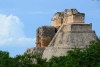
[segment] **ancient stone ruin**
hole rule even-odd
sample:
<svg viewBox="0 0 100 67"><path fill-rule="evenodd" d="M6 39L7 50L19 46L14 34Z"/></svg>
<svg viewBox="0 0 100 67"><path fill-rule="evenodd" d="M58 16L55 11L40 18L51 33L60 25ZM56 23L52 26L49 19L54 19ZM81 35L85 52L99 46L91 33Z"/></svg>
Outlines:
<svg viewBox="0 0 100 67"><path fill-rule="evenodd" d="M76 9L65 9L64 12L59 12L55 13L52 19L51 18L52 24L52 26L42 26L37 29L36 38L36 47L34 48L27 49L26 53L34 54L37 53L42 53L42 58L46 58L49 59L53 56L62 56L66 55L66 54L68 50L72 50L74 48L83 48L87 45L89 45L89 43L91 40L95 40L97 37L95 33L96 32L92 30L92 23L88 24L85 24L84 22L85 14L83 13L78 12Z"/></svg>

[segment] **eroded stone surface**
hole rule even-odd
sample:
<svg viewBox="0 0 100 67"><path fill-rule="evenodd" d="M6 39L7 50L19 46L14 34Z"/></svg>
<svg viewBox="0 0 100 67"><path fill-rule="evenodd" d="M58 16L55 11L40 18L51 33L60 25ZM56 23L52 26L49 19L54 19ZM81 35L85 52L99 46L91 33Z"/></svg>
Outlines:
<svg viewBox="0 0 100 67"><path fill-rule="evenodd" d="M52 26L56 26L54 27L59 26L61 26L62 24L66 24L64 25L69 24L83 24L84 22L84 18L85 14L83 13L78 12L76 9L65 9L65 11L61 12L59 12L55 13L52 19Z"/></svg>
<svg viewBox="0 0 100 67"><path fill-rule="evenodd" d="M66 51L67 51L76 47L77 48L83 48L87 45L89 45L89 43L91 40L95 40L97 37L94 30L93 32L92 29L92 24L84 24L84 18L85 14L83 13L78 12L76 9L67 9L63 12L59 12L55 13L53 18L52 19L52 25L56 27L57 26L61 26L53 38L49 44L49 46L45 49L42 57L45 58L49 59L50 58L53 56L61 56L66 55Z"/></svg>
<svg viewBox="0 0 100 67"><path fill-rule="evenodd" d="M53 56L58 56L56 57L62 56L66 56L67 54L68 49L69 50L73 50L70 48L71 49L64 47L46 47L46 48L43 54L42 58L46 58L48 60Z"/></svg>
<svg viewBox="0 0 100 67"><path fill-rule="evenodd" d="M36 39L36 47L39 47L37 48L42 47L47 47L50 42L51 41L53 37L56 33L59 27L47 26L41 26L43 27L39 27L37 30L37 32L36 36L37 34Z"/></svg>
<svg viewBox="0 0 100 67"><path fill-rule="evenodd" d="M28 48L25 52L25 53L30 54L43 54L43 51L46 49L43 47L39 48L33 47L35 48Z"/></svg>
<svg viewBox="0 0 100 67"><path fill-rule="evenodd" d="M70 50L72 50L74 48L82 48L82 49L87 45L89 45L89 43L91 40L95 40L97 37L95 33L96 32L92 30L92 26L91 22L90 24L84 24L84 22L85 14L83 13L78 12L76 9L65 9L65 11L61 12L59 12L55 13L51 21L52 21L52 26L42 26L37 29L36 38L36 48L33 48L27 49L26 53L33 54L39 53L43 54L42 57L42 58L46 58L49 59L53 56L62 56L67 55L67 51Z"/></svg>
<svg viewBox="0 0 100 67"><path fill-rule="evenodd" d="M66 55L66 51L67 51L74 48L83 48L87 45L89 45L89 43L91 40L95 40L97 37L94 30L93 32L92 29L91 24L67 24L69 25L64 25L60 28L59 29L57 33L56 32L56 36L54 36L53 40L50 42L48 48L47 46L43 53L43 56L41 57L49 59L53 56L62 56ZM68 28L70 29L65 29Z"/></svg>

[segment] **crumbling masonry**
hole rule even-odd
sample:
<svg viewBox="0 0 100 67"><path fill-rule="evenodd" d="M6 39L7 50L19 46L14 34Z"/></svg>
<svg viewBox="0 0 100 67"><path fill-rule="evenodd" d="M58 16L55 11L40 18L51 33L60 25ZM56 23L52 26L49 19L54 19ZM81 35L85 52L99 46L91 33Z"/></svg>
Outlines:
<svg viewBox="0 0 100 67"><path fill-rule="evenodd" d="M43 53L43 56L41 57L49 59L53 56L62 56L66 55L66 53L67 51L72 49L76 47L79 48L83 48L87 45L89 45L89 43L91 40L95 40L97 37L94 30L93 32L92 30L92 26L91 22L90 24L84 24L84 22L85 14L83 13L78 12L76 9L65 9L65 11L63 12L59 12L55 13L52 19L51 18L52 24L52 26L42 26L37 29L36 38L36 48L35 47L33 51L32 49L29 49L25 52L30 53L34 52L33 53L33 54L36 53ZM41 49L41 51L39 50L37 49ZM36 49L36 51L35 50Z"/></svg>
<svg viewBox="0 0 100 67"><path fill-rule="evenodd" d="M71 9L69 10L67 9L63 12L59 12L55 13L53 18L52 19L52 26L43 26L38 28L37 31L37 35L36 39L37 37L36 42L36 46L39 47L47 47L54 36L58 30L58 28L62 25L75 24L83 24L84 22L84 16L85 14L84 13L80 13L75 9ZM68 28L67 28L65 29L70 29Z"/></svg>

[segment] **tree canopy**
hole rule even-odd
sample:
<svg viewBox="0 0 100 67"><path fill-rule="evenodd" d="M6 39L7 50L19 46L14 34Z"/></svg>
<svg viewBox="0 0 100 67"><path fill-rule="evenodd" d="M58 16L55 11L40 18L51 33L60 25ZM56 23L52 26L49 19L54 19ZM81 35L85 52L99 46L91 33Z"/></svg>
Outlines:
<svg viewBox="0 0 100 67"><path fill-rule="evenodd" d="M26 54L26 53L22 55L17 55L13 58L9 56L9 52L5 51L0 51L0 67L100 67L100 38L97 38L97 39L90 42L90 45L85 47L84 49L76 48L67 52L67 56L54 57L54 55L50 60L46 61L46 59L42 59L41 55L39 54L29 55L31 54Z"/></svg>

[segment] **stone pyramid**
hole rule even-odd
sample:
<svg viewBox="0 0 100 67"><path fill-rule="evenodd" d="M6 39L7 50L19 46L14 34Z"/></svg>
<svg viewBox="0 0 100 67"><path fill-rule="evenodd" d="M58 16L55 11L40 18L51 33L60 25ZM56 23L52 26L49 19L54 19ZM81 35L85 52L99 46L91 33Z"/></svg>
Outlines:
<svg viewBox="0 0 100 67"><path fill-rule="evenodd" d="M37 34L36 41L36 47L33 51L33 49L29 49L25 52L28 53L38 53L40 52L41 54L40 48L42 51L42 58L46 58L49 59L53 56L62 56L66 55L66 54L68 50L72 50L74 48L83 48L87 45L89 45L89 43L91 40L95 40L97 37L95 33L96 32L92 30L92 23L88 24L85 24L84 22L85 14L83 13L78 12L76 9L65 9L63 12L59 12L55 13L52 19L51 18L52 24L52 26L42 26L37 29L37 31L36 36ZM36 48L36 52L35 50Z"/></svg>
<svg viewBox="0 0 100 67"><path fill-rule="evenodd" d="M85 14L83 13L78 12L76 9L70 9L68 10L68 9L63 12L60 12L55 14L52 21L54 27L55 26L60 26L59 30L57 32L49 44L48 47L46 47L43 53L43 58L45 58L49 59L53 56L62 56L66 55L67 51L72 49L75 48L83 48L87 45L89 45L89 43L91 40L95 40L97 37L94 30L93 32L92 30L92 26L91 22L90 24L84 24L84 18ZM63 22L60 22L60 19L63 18ZM58 16L55 17L55 15L57 15L58 13ZM59 14L63 13L62 14L62 15ZM60 18L57 18L58 17Z"/></svg>

